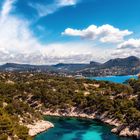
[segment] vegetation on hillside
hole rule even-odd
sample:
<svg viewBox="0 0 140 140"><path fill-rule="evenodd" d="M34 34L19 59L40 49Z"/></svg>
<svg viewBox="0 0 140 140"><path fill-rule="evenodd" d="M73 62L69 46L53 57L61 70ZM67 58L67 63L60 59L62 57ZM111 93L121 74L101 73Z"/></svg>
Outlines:
<svg viewBox="0 0 140 140"><path fill-rule="evenodd" d="M62 77L54 76L49 75L41 73L1 73L0 76L0 140L6 140L8 136L16 138L17 137L23 140L31 139L28 135L28 129L22 124L26 124L30 123L40 117L41 112L46 109L54 110L59 109L64 109L66 112L68 108L75 107L81 110L85 113L89 114L93 112L97 111L98 115L108 112L108 118L114 118L129 126L134 129L137 127L140 127L140 80L136 80L132 79L128 81L126 85L121 84L117 84L103 81L92 81L84 79L78 79Z"/></svg>

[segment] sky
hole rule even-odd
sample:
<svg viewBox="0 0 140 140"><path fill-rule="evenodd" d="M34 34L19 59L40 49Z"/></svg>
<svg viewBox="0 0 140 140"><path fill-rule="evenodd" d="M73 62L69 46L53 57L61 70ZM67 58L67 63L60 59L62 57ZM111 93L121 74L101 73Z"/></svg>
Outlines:
<svg viewBox="0 0 140 140"><path fill-rule="evenodd" d="M40 65L45 64L68 63L88 63L92 61L104 62L110 59L118 58L118 57L122 58L130 56L140 56L140 0L0 0L0 64L9 63L13 63L36 64Z"/></svg>

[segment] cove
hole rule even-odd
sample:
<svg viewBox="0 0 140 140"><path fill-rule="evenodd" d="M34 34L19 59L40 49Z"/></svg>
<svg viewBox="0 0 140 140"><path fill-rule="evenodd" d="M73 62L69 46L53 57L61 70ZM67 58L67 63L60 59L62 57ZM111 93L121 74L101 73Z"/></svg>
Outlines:
<svg viewBox="0 0 140 140"><path fill-rule="evenodd" d="M87 77L87 79L94 80L104 81L108 81L116 83L123 83L127 80L132 79L130 78L138 79L138 76L134 75L129 75L125 76L111 76L97 77Z"/></svg>
<svg viewBox="0 0 140 140"><path fill-rule="evenodd" d="M110 126L96 120L83 119L62 117L56 117L48 116L44 119L47 120L53 123L55 127L50 129L47 131L37 135L34 139L35 140L137 140L134 138L120 137L112 133L111 134L111 130L112 126Z"/></svg>

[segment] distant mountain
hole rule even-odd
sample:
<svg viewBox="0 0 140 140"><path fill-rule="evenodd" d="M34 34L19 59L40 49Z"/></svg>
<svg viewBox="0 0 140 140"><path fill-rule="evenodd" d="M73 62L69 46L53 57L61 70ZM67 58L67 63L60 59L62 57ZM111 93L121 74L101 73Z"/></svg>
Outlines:
<svg viewBox="0 0 140 140"><path fill-rule="evenodd" d="M5 64L0 66L0 71L20 71L45 72L49 72L58 74L62 73L66 74L70 74L74 75L77 74L81 74L85 76L97 76L116 75L123 75L136 74L140 72L140 58L133 56L129 56L131 57L124 58L120 58L112 59L104 63L100 63L93 61L92 61L88 64L69 64L61 63L54 65L33 65L25 64L7 63Z"/></svg>
<svg viewBox="0 0 140 140"><path fill-rule="evenodd" d="M0 67L5 68L22 68L31 67L35 67L35 65L23 64L11 63L7 63L3 65Z"/></svg>
<svg viewBox="0 0 140 140"><path fill-rule="evenodd" d="M47 71L52 70L51 67L52 66L44 65L37 65L23 64L11 63L7 63L5 64L0 66L0 70L3 71Z"/></svg>
<svg viewBox="0 0 140 140"><path fill-rule="evenodd" d="M101 63L93 61L90 62L90 67L96 67L102 65Z"/></svg>
<svg viewBox="0 0 140 140"><path fill-rule="evenodd" d="M123 58L112 59L103 64L104 67L108 67L119 66L128 67L132 67L140 65L140 58L133 56L129 56L131 57Z"/></svg>
<svg viewBox="0 0 140 140"><path fill-rule="evenodd" d="M131 57L124 58L120 58L112 59L102 64L97 65L97 66L95 65L94 67L90 67L86 69L81 70L80 73L81 73L86 76L98 76L115 75L131 75L135 74L140 73L140 58L133 56L129 56Z"/></svg>
<svg viewBox="0 0 140 140"><path fill-rule="evenodd" d="M61 63L57 64L52 66L52 67L58 70L65 71L73 71L71 72L83 69L89 66L89 64L68 64Z"/></svg>
<svg viewBox="0 0 140 140"><path fill-rule="evenodd" d="M37 65L23 64L11 63L7 63L5 64L0 66L0 70L3 71L39 71L46 72L51 71L56 72L60 71L58 72L72 72L82 69L86 68L89 64L67 64L61 63L54 65Z"/></svg>

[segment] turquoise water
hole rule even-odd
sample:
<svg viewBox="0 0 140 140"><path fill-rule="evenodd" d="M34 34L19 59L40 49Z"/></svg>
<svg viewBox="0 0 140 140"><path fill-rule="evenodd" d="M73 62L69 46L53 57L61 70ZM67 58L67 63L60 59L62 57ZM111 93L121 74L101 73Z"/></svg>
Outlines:
<svg viewBox="0 0 140 140"><path fill-rule="evenodd" d="M34 140L137 140L133 138L122 138L112 133L111 132L111 126L103 124L103 123L93 120L81 119L71 118L53 117L46 117L45 119L51 122L55 125L55 127L50 129L47 131L36 136ZM109 81L118 83L122 83L131 78L133 78L137 79L137 76L110 76L106 77L93 77L87 78L93 80L93 79L100 80Z"/></svg>
<svg viewBox="0 0 140 140"><path fill-rule="evenodd" d="M36 136L35 139L36 140L136 140L132 138L120 138L120 137L116 135L111 133L111 127L100 122L93 120L80 119L72 118L51 117L46 117L46 121L47 120L51 122L55 125L55 127L50 129L47 131Z"/></svg>
<svg viewBox="0 0 140 140"><path fill-rule="evenodd" d="M105 81L109 81L117 83L122 83L131 78L133 78L137 79L138 77L135 75L131 75L127 76L112 76L98 77L88 77L88 79L95 80L93 79L98 80L103 81L101 80Z"/></svg>

